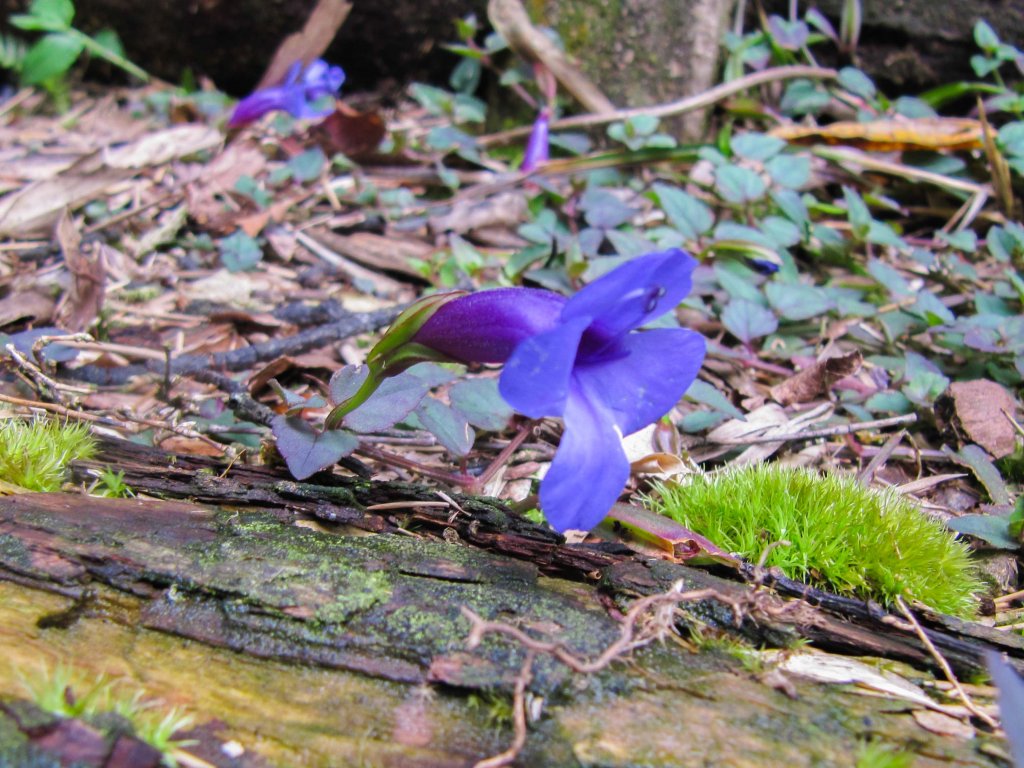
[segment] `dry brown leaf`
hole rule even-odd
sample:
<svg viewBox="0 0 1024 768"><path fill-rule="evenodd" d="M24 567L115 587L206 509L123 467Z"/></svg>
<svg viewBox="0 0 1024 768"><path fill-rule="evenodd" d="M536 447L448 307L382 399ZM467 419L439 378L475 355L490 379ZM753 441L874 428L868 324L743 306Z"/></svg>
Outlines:
<svg viewBox="0 0 1024 768"><path fill-rule="evenodd" d="M808 402L827 393L836 382L857 372L861 367L863 360L861 353L856 350L845 355L825 358L820 360L779 384L771 388L770 392L773 399L783 405Z"/></svg>
<svg viewBox="0 0 1024 768"><path fill-rule="evenodd" d="M971 739L975 737L976 731L972 726L958 718L939 712L927 710L917 710L912 712L912 715L919 726L930 732L940 735L964 739Z"/></svg>
<svg viewBox="0 0 1024 768"><path fill-rule="evenodd" d="M0 199L0 236L16 238L48 234L62 211L67 208L75 208L104 194L108 189L130 177L130 172L123 169L94 169L78 171L74 167L55 177L32 183Z"/></svg>
<svg viewBox="0 0 1024 768"><path fill-rule="evenodd" d="M1014 415L1017 406L1014 397L998 383L988 380L976 380L963 382L954 382L949 389L957 425L971 441L977 443L996 459L1013 453L1016 446L1016 432L1006 415Z"/></svg>
<svg viewBox="0 0 1024 768"><path fill-rule="evenodd" d="M378 112L361 113L339 102L335 112L310 129L308 137L322 148L328 156L339 153L357 161L373 154L379 146L386 133L386 124Z"/></svg>
<svg viewBox="0 0 1024 768"><path fill-rule="evenodd" d="M59 175L26 186L0 199L0 236L21 237L40 234L48 234L63 210L75 208L102 195L143 168L163 165L176 158L187 156L218 145L222 140L221 134L210 126L184 125L149 134L129 144L115 149L105 148L80 160Z"/></svg>
<svg viewBox="0 0 1024 768"><path fill-rule="evenodd" d="M49 295L39 290L31 289L17 290L0 300L0 326L5 326L19 320L30 320L35 322L48 323L52 317L55 307L55 300Z"/></svg>
<svg viewBox="0 0 1024 768"><path fill-rule="evenodd" d="M446 215L430 217L429 226L433 233L452 232L461 234L489 227L509 228L513 229L526 220L528 215L527 198L521 191L510 191L482 200L466 199L457 201Z"/></svg>
<svg viewBox="0 0 1024 768"><path fill-rule="evenodd" d="M105 269L99 248L82 248L80 232L66 208L57 222L55 236L72 279L68 294L57 312L59 324L65 329L76 332L85 330L96 320L102 307L105 294Z"/></svg>
<svg viewBox="0 0 1024 768"><path fill-rule="evenodd" d="M840 121L822 127L797 125L780 126L770 131L771 135L793 143L815 143L838 144L856 147L872 151L902 151L918 149L941 150L979 149L982 145L982 125L978 120L963 118L934 117L928 118L872 121L868 122Z"/></svg>

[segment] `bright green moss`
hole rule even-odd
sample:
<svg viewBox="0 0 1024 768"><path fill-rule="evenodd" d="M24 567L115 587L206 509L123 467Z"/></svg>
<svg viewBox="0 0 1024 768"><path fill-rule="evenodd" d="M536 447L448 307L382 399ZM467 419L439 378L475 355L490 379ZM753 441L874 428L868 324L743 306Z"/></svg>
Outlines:
<svg viewBox="0 0 1024 768"><path fill-rule="evenodd" d="M25 421L8 417L0 422L0 480L34 491L50 492L59 490L64 480L67 466L71 461L90 458L95 455L95 443L86 425L81 423L72 424L41 418Z"/></svg>
<svg viewBox="0 0 1024 768"><path fill-rule="evenodd" d="M937 611L964 616L974 613L976 592L982 587L965 545L957 541L939 522L929 519L896 492L881 492L862 487L853 478L840 475L819 475L809 470L760 465L698 477L686 484L661 486L650 504L656 510L703 535L722 548L757 562L768 545L784 540L790 543L772 548L764 564L780 568L786 575L841 594L892 604L896 596L923 602Z"/></svg>

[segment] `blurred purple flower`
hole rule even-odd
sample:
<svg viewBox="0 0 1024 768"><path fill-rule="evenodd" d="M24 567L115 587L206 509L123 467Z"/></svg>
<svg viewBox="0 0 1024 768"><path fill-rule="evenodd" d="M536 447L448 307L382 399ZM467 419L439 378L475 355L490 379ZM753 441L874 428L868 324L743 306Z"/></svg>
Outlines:
<svg viewBox="0 0 1024 768"><path fill-rule="evenodd" d="M506 363L498 385L503 398L514 408L529 417L563 417L566 429L554 460L540 487L540 505L550 523L558 530L591 529L601 521L621 493L629 475L629 465L620 438L656 421L675 405L695 379L703 360L706 343L700 334L683 328L636 329L674 308L689 292L695 260L682 250L672 249L640 256L601 277L568 299L550 291L523 288L504 288L462 296L440 304L409 340L410 344L465 363Z"/></svg>
<svg viewBox="0 0 1024 768"><path fill-rule="evenodd" d="M546 107L541 109L534 123L528 140L520 170L525 173L532 172L542 163L549 159L549 138L550 110Z"/></svg>
<svg viewBox="0 0 1024 768"><path fill-rule="evenodd" d="M306 118L326 116L334 110L333 103L318 108L315 103L324 96L336 96L346 77L341 67L330 65L318 58L305 67L301 61L296 61L289 70L283 82L279 85L258 90L241 100L237 105L228 123L228 128L236 128L252 122L270 111L279 110L287 111L296 118Z"/></svg>
<svg viewBox="0 0 1024 768"><path fill-rule="evenodd" d="M989 672L999 692L998 700L1003 729L1009 741L1014 764L1019 768L1024 768L1024 681L1000 655L989 650L985 655Z"/></svg>

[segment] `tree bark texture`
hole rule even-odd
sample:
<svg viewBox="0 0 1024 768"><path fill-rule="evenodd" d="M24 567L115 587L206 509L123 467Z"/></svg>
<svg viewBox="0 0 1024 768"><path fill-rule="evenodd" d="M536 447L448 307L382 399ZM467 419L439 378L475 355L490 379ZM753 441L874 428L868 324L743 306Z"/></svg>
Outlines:
<svg viewBox="0 0 1024 768"><path fill-rule="evenodd" d="M620 615L637 595L703 589L744 607L738 628L732 606L712 598L681 606L683 623L712 636L777 647L807 636L826 648L903 660L925 668L934 662L913 633L896 625L876 606L824 596L776 579L776 592L673 562L646 558L615 542L568 546L555 534L523 519L491 500L451 494L459 509L438 507L434 490L410 484L377 482L322 473L311 483L296 483L276 470L171 454L122 441L104 440L99 461L73 465L79 482L101 467L114 466L143 498L114 500L71 494L27 494L0 498L0 714L0 764L12 767L50 765L87 752L95 768L123 768L117 750L142 750L136 741L119 744L89 723L68 723L31 708L22 680L35 681L61 662L84 674L104 673L196 715L193 754L220 768L276 766L464 766L503 749L512 738L508 726L496 728L487 713L506 705L526 654L520 642L491 637L470 650L464 607L542 640L560 640L574 655L593 660L620 635ZM922 730L904 706L795 678L773 689L718 646L696 651L670 642L648 646L592 675L578 674L546 654L536 656L529 692L543 707L517 765L552 766L844 765L864 740L879 740L920 756L916 765L989 766L985 740L951 739ZM1021 663L1024 639L975 625L946 625L938 618L928 622L930 639L962 674L976 669L981 648L998 647ZM242 757L225 757L226 740L244 746Z"/></svg>

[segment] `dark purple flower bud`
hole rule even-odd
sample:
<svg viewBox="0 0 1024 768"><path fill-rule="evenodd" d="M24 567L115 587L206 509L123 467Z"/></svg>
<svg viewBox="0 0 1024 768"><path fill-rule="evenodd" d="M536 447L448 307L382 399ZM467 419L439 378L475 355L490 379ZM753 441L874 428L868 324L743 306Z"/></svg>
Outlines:
<svg viewBox="0 0 1024 768"><path fill-rule="evenodd" d="M549 136L550 110L546 107L541 109L534 123L528 140L520 170L524 172L532 172L542 163L549 159Z"/></svg>
<svg viewBox="0 0 1024 768"><path fill-rule="evenodd" d="M322 117L334 111L334 104L320 106L315 103L324 97L337 95L345 78L343 70L337 66L332 66L317 58L305 68L300 60L295 62L280 85L258 90L240 101L237 105L228 123L228 128L236 128L252 122L270 111L279 110L286 111L298 118Z"/></svg>

